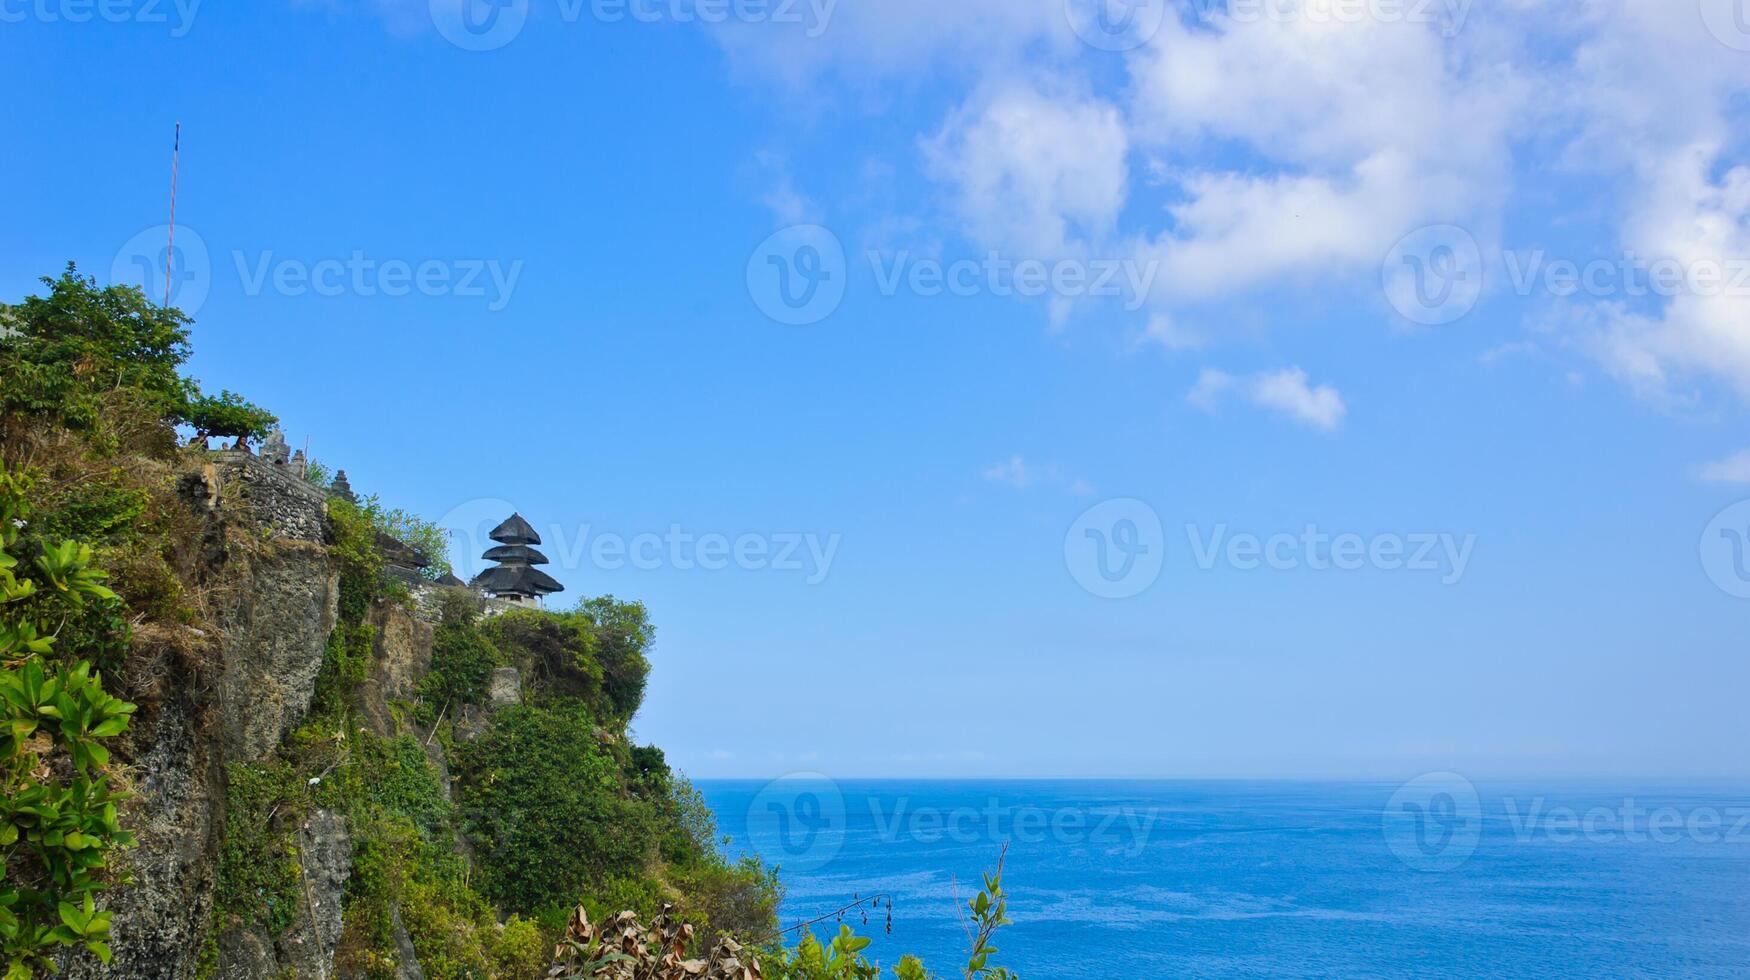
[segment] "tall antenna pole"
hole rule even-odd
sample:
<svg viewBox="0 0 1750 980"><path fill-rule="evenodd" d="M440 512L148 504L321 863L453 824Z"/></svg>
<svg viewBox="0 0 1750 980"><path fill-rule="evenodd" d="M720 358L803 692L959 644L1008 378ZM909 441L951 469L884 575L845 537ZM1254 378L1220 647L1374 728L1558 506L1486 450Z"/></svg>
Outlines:
<svg viewBox="0 0 1750 980"><path fill-rule="evenodd" d="M180 121L177 121L175 128L170 206L169 236L165 258L166 274L164 297L164 306L170 306L173 277L175 218L180 148Z"/></svg>

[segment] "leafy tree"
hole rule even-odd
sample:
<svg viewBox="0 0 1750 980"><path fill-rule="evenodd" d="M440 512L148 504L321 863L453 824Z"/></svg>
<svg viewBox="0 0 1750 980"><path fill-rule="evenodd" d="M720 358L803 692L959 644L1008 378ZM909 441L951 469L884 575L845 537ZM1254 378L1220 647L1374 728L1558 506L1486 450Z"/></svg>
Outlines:
<svg viewBox="0 0 1750 980"><path fill-rule="evenodd" d="M499 662L498 653L477 627L470 610L456 611L446 608L444 621L435 630L431 668L420 683L421 710L434 716L421 719L429 724L435 721L435 715L445 710L456 711L462 704L482 704L488 693L490 675Z"/></svg>
<svg viewBox="0 0 1750 980"><path fill-rule="evenodd" d="M595 659L601 664L603 689L616 720L629 721L642 703L650 668L646 653L655 636L655 626L649 622L646 607L640 602L620 602L611 595L583 600L575 612L589 621L595 637Z"/></svg>
<svg viewBox="0 0 1750 980"><path fill-rule="evenodd" d="M42 279L49 290L47 297L32 296L7 310L15 335L0 341L0 375L8 380L0 389L0 411L25 413L75 430L87 430L96 425L102 403L110 393L126 389L138 395L164 420L180 419L195 387L177 371L190 355L187 327L191 321L178 310L153 305L138 288L123 286L99 287L94 279L80 276L71 263L59 279Z"/></svg>
<svg viewBox="0 0 1750 980"><path fill-rule="evenodd" d="M216 396L201 395L190 399L184 413L185 422L195 430L198 438L203 440L212 437L260 440L266 437L278 421L276 416L246 400L241 396L227 390Z"/></svg>
<svg viewBox="0 0 1750 980"><path fill-rule="evenodd" d="M571 706L511 707L500 713L489 732L459 748L459 769L464 773L463 798L468 835L484 856L482 891L506 910L527 913L567 908L594 883L613 877L640 877L656 848L658 833L654 811L622 796L617 762L600 747L591 717Z"/></svg>
<svg viewBox="0 0 1750 980"><path fill-rule="evenodd" d="M110 913L96 910L94 895L105 886L105 870L112 852L134 840L118 823L116 800L105 771L110 759L103 742L125 731L136 707L108 695L80 650L66 650L58 627L87 606L116 606L118 597L103 584L104 574L92 568L90 547L70 541L51 546L20 540L30 521L24 500L28 481L0 469L0 859L0 951L7 963L6 980L18 980L52 969L58 947L79 946L107 962Z"/></svg>
<svg viewBox="0 0 1750 980"><path fill-rule="evenodd" d="M424 578L429 581L435 581L452 572L452 567L448 559L449 547L449 537L447 532L437 524L403 509L393 509L384 516L384 528L388 534L424 555L431 562L423 571Z"/></svg>
<svg viewBox="0 0 1750 980"><path fill-rule="evenodd" d="M70 264L59 279L42 279L49 295L28 297L15 306L0 306L0 318L8 324L0 339L0 416L19 416L87 434L99 428L107 404L127 400L158 422L190 425L203 434L260 437L277 421L271 414L228 390L215 397L202 395L197 382L178 373L191 355L188 328L193 321L178 309L154 305L138 288L121 285L103 287Z"/></svg>

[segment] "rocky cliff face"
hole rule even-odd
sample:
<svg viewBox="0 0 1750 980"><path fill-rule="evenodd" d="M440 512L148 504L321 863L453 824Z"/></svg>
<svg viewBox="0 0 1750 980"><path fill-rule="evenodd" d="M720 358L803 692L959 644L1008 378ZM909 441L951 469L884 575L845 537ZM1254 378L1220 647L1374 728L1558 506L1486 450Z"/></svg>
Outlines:
<svg viewBox="0 0 1750 980"><path fill-rule="evenodd" d="M344 816L321 809L302 822L298 832L300 874L303 885L292 924L277 941L262 929L230 929L220 935L216 976L222 980L253 980L270 977L327 978L335 975L331 965L342 930L342 904L352 856L351 838Z"/></svg>
<svg viewBox="0 0 1750 980"><path fill-rule="evenodd" d="M350 926L345 913L355 856L383 844L382 829L329 804L342 781L349 754L417 744L420 776L433 796L450 804L449 766L442 740L412 719L422 680L432 669L435 625L451 595L435 587L415 587L411 602L375 600L342 623L341 557L350 554L326 495L279 465L239 452L220 452L177 477L177 499L193 516L182 579L204 608L203 627L142 623L118 679L139 712L114 751L132 793L122 819L140 843L116 859L133 879L105 895L104 905L113 912L110 965L83 954L62 959L69 977L159 980L345 980L362 975L358 932L368 932L367 965L372 976L423 977L407 923L419 921L390 894ZM458 739L485 729L494 713L522 701L521 679L515 667L494 670L485 702L451 711ZM321 731L312 750L309 720L330 721L336 697L345 698L343 732ZM259 808L247 802L257 779L279 794ZM453 848L472 863L466 839L457 836Z"/></svg>
<svg viewBox="0 0 1750 980"><path fill-rule="evenodd" d="M130 676L148 679L132 737L135 800L126 817L141 843L124 860L135 881L112 894L114 960L107 968L83 957L71 969L74 977L192 978L208 928L219 847L224 834L225 764L265 759L309 709L329 635L336 620L337 582L323 539L323 494L257 460L232 458L181 477L181 497L201 518L202 571L217 632L140 636ZM291 965L298 976L323 976L339 930L339 892L350 855L343 826L323 816L303 830L312 909L298 942L312 954Z"/></svg>

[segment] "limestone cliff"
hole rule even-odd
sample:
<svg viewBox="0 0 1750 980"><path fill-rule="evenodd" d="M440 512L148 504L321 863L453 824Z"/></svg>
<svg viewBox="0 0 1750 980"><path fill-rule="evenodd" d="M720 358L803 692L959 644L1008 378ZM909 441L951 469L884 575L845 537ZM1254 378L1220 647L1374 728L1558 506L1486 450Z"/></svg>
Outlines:
<svg viewBox="0 0 1750 980"><path fill-rule="evenodd" d="M87 956L70 965L74 977L182 978L195 976L211 909L219 843L224 833L225 765L263 760L308 711L328 639L336 620L337 580L324 539L324 494L252 458L220 456L215 462L180 478L180 497L199 518L201 581L215 616L212 628L167 636L162 629L138 636L130 676L155 679L146 690L131 738L134 800L127 813L141 845L123 860L134 881L113 893L115 959L106 969ZM326 885L337 867L344 882L344 827L316 819L307 830L309 863L325 867L309 877L328 898L313 909L312 945L332 947L338 928L338 889ZM297 975L324 976L326 963Z"/></svg>

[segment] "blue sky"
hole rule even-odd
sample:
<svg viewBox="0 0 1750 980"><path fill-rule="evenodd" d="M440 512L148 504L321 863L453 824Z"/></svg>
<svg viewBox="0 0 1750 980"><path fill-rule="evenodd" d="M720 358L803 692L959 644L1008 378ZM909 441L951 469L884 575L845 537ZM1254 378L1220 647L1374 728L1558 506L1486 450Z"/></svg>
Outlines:
<svg viewBox="0 0 1750 980"><path fill-rule="evenodd" d="M104 281L160 262L172 125L182 121L179 302L197 306L195 375L275 408L291 439L389 502L473 531L506 501L557 543L568 592L644 599L660 629L641 734L694 776L1085 776L1744 775L1747 574L1729 549L1748 532L1750 351L1750 239L1750 39L1728 1L1477 4L1458 18L1251 16L1243 5L1143 6L1129 34L1100 35L1078 0L968 0L945 12L922 0L729 8L728 23L681 22L666 3L644 23L545 0L501 11L501 33L456 33L477 0L200 4L117 2L87 17L78 0L5 0L0 46L11 151L0 158L0 298L19 298L70 259ZM1016 296L986 270L1032 263L1061 277L1037 296ZM1307 531L1378 552L1338 568ZM716 535L749 551L700 568L698 540ZM1283 535L1273 558L1252 562L1242 541ZM652 561L614 561L613 543L642 541ZM822 271L820 305L784 306ZM1567 289L1562 261L1591 282Z"/></svg>

